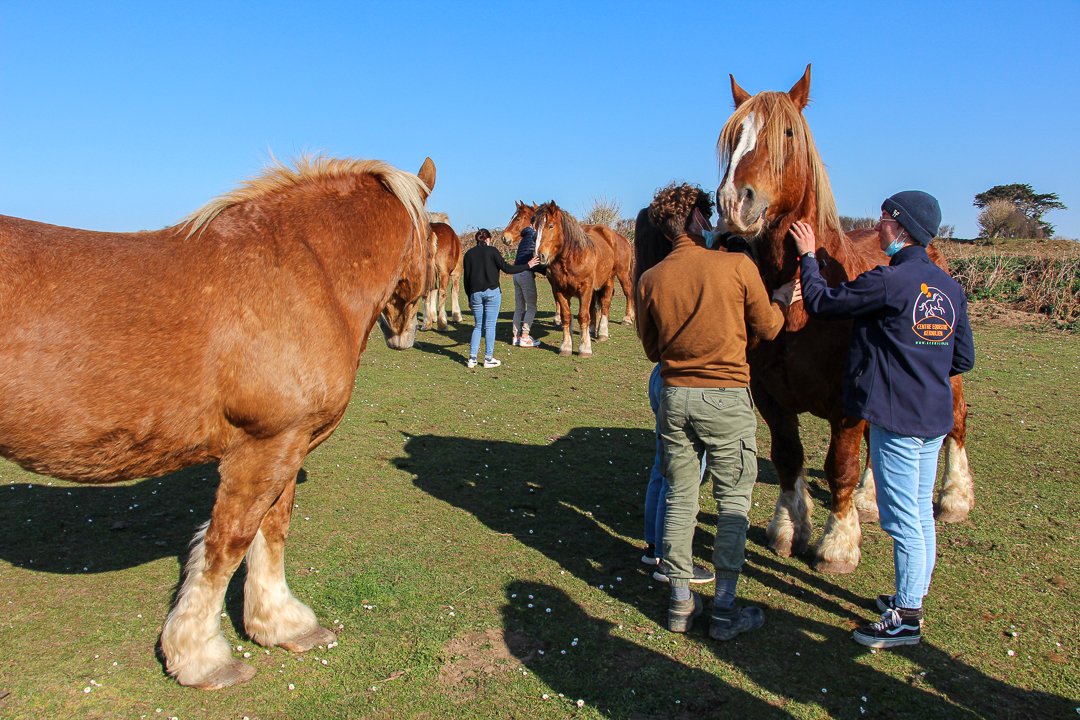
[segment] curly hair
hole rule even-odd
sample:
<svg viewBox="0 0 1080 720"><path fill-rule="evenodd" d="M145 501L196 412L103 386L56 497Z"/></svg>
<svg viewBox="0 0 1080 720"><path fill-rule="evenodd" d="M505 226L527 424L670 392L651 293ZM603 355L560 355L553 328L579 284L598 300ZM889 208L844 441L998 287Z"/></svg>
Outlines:
<svg viewBox="0 0 1080 720"><path fill-rule="evenodd" d="M674 183L658 191L648 209L650 222L669 238L673 238L685 232L694 208L699 209L704 217L711 217L714 206L713 197L698 186L687 183Z"/></svg>

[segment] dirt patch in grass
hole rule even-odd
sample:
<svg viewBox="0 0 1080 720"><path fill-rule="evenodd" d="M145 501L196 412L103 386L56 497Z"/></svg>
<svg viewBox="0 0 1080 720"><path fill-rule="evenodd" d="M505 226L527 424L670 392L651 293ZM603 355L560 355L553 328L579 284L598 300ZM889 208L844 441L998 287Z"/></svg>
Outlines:
<svg viewBox="0 0 1080 720"><path fill-rule="evenodd" d="M536 641L519 631L490 628L483 631L475 631L451 640L443 649L450 658L443 664L437 675L439 683L462 700L472 696L476 691L476 680L518 669L538 656L546 644Z"/></svg>

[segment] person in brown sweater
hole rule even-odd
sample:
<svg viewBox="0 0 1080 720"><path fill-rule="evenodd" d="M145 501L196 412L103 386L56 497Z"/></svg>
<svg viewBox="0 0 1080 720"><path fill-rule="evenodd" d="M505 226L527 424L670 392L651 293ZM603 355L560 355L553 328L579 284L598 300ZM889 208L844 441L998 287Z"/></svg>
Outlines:
<svg viewBox="0 0 1080 720"><path fill-rule="evenodd" d="M716 591L709 636L723 641L761 627L765 619L759 607L738 608L734 600L743 561L751 493L757 474L756 420L749 390L750 372L746 357L748 332L766 341L775 338L784 324L784 309L791 300L794 282L777 290L771 303L754 262L746 255L707 249L703 236L688 231L693 219L697 228L702 217L694 214L702 200L703 190L683 183L660 190L649 208L650 221L673 243L669 255L640 276L637 286L637 329L647 358L661 364L662 387L658 420L664 478L668 481L667 506L663 537L663 558L672 588L668 625L673 632L687 632L703 609L700 596L688 589L693 574L692 538L697 519L702 453L713 482L718 517L713 556L716 579Z"/></svg>

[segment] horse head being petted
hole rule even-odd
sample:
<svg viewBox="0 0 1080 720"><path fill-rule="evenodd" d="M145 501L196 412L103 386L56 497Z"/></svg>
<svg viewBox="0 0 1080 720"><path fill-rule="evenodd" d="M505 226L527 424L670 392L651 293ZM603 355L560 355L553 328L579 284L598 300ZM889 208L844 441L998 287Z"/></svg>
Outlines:
<svg viewBox="0 0 1080 720"><path fill-rule="evenodd" d="M782 556L814 550L814 568L824 572L852 572L860 562L861 522L878 519L872 472L863 473L860 485L859 451L866 422L843 412L842 385L852 326L850 321L819 321L808 317L800 300L785 310L785 327L774 341L758 342L748 349L753 397L771 432L771 458L779 474L780 494L767 532L770 547ZM722 130L718 143L723 180L717 192L718 210L727 230L745 238L769 293L798 275L799 259L788 229L798 220L814 227L823 277L832 288L888 261L873 231L842 232L829 181L803 113L809 99L810 66L789 92L762 92L752 96L730 78L735 111ZM965 519L973 503L972 480L964 447L967 410L960 375L952 378L954 427L946 442L946 472L938 503L940 520L955 521ZM811 499L806 486L803 449L798 430L798 413L809 412L830 422L831 438L824 469L831 493L831 511L820 540L812 546ZM928 251L932 260L948 270L940 254L931 246Z"/></svg>
<svg viewBox="0 0 1080 720"><path fill-rule="evenodd" d="M424 203L435 184L435 167L429 158L416 176L373 160L301 158L292 167L277 163L171 228L143 233L99 233L0 216L0 283L6 298L0 313L0 454L25 468L77 482L102 483L166 474L188 466L218 461L220 483L210 520L197 532L180 589L160 636L167 672L183 684L211 690L250 679L256 670L233 656L220 627L221 608L230 578L246 558L244 627L254 642L301 652L336 639L290 591L284 577L284 550L301 462L340 424L352 394L359 359L378 320L390 348L405 349L414 342L416 306L432 284L434 251Z"/></svg>

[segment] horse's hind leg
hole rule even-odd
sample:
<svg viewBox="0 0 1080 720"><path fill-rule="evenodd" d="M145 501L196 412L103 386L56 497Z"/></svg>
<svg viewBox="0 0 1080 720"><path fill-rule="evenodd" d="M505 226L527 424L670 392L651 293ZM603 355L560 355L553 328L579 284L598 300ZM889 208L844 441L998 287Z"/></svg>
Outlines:
<svg viewBox="0 0 1080 720"><path fill-rule="evenodd" d="M587 358L592 356L592 349L591 351L592 340L590 331L591 321L590 314L592 303L592 292L586 289L579 300L579 311L578 324L581 338L578 353L580 358Z"/></svg>
<svg viewBox="0 0 1080 720"><path fill-rule="evenodd" d="M572 355L573 344L572 340L571 327L570 301L568 296L556 291L555 296L557 312L563 331L563 339L560 347L559 356L568 356Z"/></svg>
<svg viewBox="0 0 1080 720"><path fill-rule="evenodd" d="M609 318L610 310L614 288L614 281L609 281L608 285L601 289L599 303L599 314L597 326L597 337L598 341L605 341L609 339Z"/></svg>
<svg viewBox="0 0 1080 720"><path fill-rule="evenodd" d="M954 426L944 442L944 458L945 470L937 506L937 520L950 523L965 521L974 505L973 478L969 467L965 444L966 436L967 404L964 398L962 376L957 375L952 378L954 405Z"/></svg>
<svg viewBox="0 0 1080 720"><path fill-rule="evenodd" d="M198 533L185 570L186 576L162 631L161 644L168 672L182 685L213 690L249 680L256 673L254 668L234 658L221 630L220 613L228 583L258 532L264 517L289 482L293 481L310 441L306 433L290 443L277 438L259 442L251 441L229 451L219 465L221 480L210 523Z"/></svg>
<svg viewBox="0 0 1080 720"><path fill-rule="evenodd" d="M811 514L813 506L804 476L804 453L798 430L798 416L781 409L760 383L753 383L753 396L760 413L770 428L771 442L770 458L777 471L780 490L772 519L766 530L770 548L781 557L807 553L812 536Z"/></svg>
<svg viewBox="0 0 1080 720"><path fill-rule="evenodd" d="M632 285L630 281L630 274L629 270L621 270L618 275L619 283L626 300L626 311L621 321L622 325L635 325L635 305Z"/></svg>
<svg viewBox="0 0 1080 720"><path fill-rule="evenodd" d="M876 484L872 469L869 452L869 424L866 424L863 436L867 450L867 460L859 482L853 494L853 501L858 512L860 523L867 523L878 522L879 518L876 496Z"/></svg>
<svg viewBox="0 0 1080 720"><path fill-rule="evenodd" d="M327 645L337 639L334 634L320 626L313 612L293 595L287 585L284 572L284 549L291 517L296 484L295 479L288 484L264 518L247 554L247 578L245 584L244 620L246 633L259 644L268 647L278 645L294 652L304 652L318 645Z"/></svg>
<svg viewBox="0 0 1080 720"><path fill-rule="evenodd" d="M448 331L448 325L446 311L446 302L450 280L450 275L447 273L440 273L439 280L437 305L438 311L437 319L439 331Z"/></svg>
<svg viewBox="0 0 1080 720"><path fill-rule="evenodd" d="M824 573L849 573L855 570L861 558L861 530L858 511L853 501L853 493L859 480L860 450L865 422L856 418L842 417L832 423L832 436L824 468L832 496L831 511L823 532L815 548L816 559L813 566L815 570Z"/></svg>

